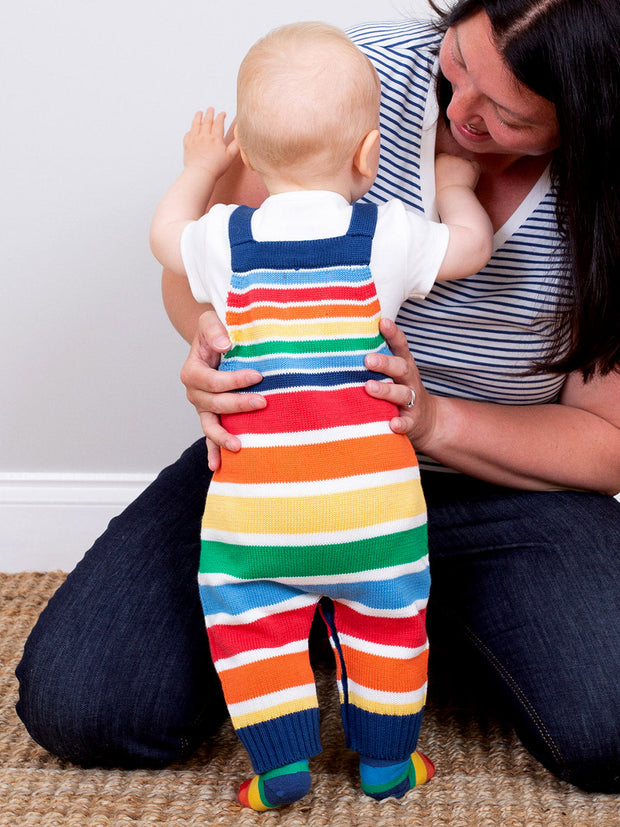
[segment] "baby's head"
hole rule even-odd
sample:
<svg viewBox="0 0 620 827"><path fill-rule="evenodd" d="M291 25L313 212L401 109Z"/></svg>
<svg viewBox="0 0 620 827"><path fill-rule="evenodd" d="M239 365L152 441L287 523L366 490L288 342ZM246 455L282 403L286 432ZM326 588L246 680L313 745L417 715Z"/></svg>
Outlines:
<svg viewBox="0 0 620 827"><path fill-rule="evenodd" d="M237 86L237 137L252 166L259 172L308 176L315 173L337 174L344 164L349 164L361 142L370 131L378 129L380 86L376 71L365 55L338 28L318 22L286 25L271 32L252 47L241 64Z"/></svg>

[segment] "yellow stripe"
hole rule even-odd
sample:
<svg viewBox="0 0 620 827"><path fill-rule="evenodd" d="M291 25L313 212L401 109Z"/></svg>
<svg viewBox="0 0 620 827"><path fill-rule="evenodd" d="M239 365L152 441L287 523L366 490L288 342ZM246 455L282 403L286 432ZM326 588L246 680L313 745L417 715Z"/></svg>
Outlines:
<svg viewBox="0 0 620 827"><path fill-rule="evenodd" d="M311 322L303 323L282 323L275 319L264 324L256 324L246 327L229 327L229 333L232 343L245 343L275 338L279 340L332 337L341 337L371 335L375 335L377 331L379 315L374 318L357 320L341 319L330 321Z"/></svg>
<svg viewBox="0 0 620 827"><path fill-rule="evenodd" d="M202 524L203 529L215 528L219 530L245 534L302 534L321 533L373 526L387 520L392 521L423 514L426 509L421 487L416 479L390 485L328 495L284 498L248 498L230 497L214 494L208 496Z"/></svg>
<svg viewBox="0 0 620 827"><path fill-rule="evenodd" d="M272 808L264 804L260 796L259 787L259 776L257 775L253 777L247 790L248 802L253 810L260 812L264 812Z"/></svg>
<svg viewBox="0 0 620 827"><path fill-rule="evenodd" d="M425 699L409 704L405 704L383 703L369 700L349 691L348 695L349 703L365 711L377 714L397 716L407 716L416 714L421 711L425 703ZM344 693L340 691L340 703L344 704Z"/></svg>
<svg viewBox="0 0 620 827"><path fill-rule="evenodd" d="M420 756L416 750L411 757L415 772L415 777L416 785L424 784L427 780L427 774L426 767Z"/></svg>
<svg viewBox="0 0 620 827"><path fill-rule="evenodd" d="M284 715L317 707L318 703L316 697L307 697L305 698L297 699L253 712L231 717L231 721L236 729L274 719Z"/></svg>

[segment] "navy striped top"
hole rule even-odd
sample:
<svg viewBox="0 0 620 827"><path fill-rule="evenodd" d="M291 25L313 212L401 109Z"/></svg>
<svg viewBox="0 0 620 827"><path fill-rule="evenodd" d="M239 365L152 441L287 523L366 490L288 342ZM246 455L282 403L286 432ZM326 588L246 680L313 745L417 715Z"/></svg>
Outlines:
<svg viewBox="0 0 620 827"><path fill-rule="evenodd" d="M396 321L405 333L427 390L440 395L490 401L502 404L530 405L557 401L565 376L548 373L524 376L532 361L543 356L552 340L557 303L567 294L568 282L561 265L560 248L549 176L547 170L521 205L495 235L493 257L481 272L462 280L437 283L426 298L406 301ZM382 154L378 179L366 198L377 203L395 196L434 219L434 148L437 117L434 77L435 56L440 37L428 22L395 21L362 25L347 32L377 67L382 86Z"/></svg>

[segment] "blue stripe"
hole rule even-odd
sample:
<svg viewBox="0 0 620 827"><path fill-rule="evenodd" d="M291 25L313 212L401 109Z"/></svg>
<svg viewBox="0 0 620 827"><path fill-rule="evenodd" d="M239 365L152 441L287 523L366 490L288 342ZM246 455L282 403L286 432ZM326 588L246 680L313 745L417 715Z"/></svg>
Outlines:
<svg viewBox="0 0 620 827"><path fill-rule="evenodd" d="M364 359L369 350L355 353L347 354L294 355L284 354L262 358L256 357L251 358L251 366L266 376L273 372L282 372L291 373L311 371L336 371L346 369L364 369ZM226 370L239 370L248 366L248 360L241 358L234 357L226 360ZM389 355L389 350L386 345L375 351Z"/></svg>
<svg viewBox="0 0 620 827"><path fill-rule="evenodd" d="M323 374L303 373L289 373L281 375L264 376L261 382L252 386L250 390L254 393L265 393L271 391L301 388L301 387L328 388L351 385L362 385L369 380L383 381L386 377L382 374L368 370L362 365L361 370L340 371L328 372ZM223 361L219 370L228 370L227 363ZM248 388L243 388L241 392L247 392Z"/></svg>
<svg viewBox="0 0 620 827"><path fill-rule="evenodd" d="M297 587L273 581L241 581L237 583L214 586L200 586L200 595L205 617L223 612L236 615L259 608L274 607L302 593L329 597L333 599L350 600L372 609L400 610L427 596L431 584L428 566L421 571L388 580L331 583Z"/></svg>
<svg viewBox="0 0 620 827"><path fill-rule="evenodd" d="M204 613L206 617L223 612L233 615L238 615L254 609L266 607L273 607L298 595L300 591L290 586L271 581L240 581L239 583L211 586L199 585L199 591Z"/></svg>
<svg viewBox="0 0 620 827"><path fill-rule="evenodd" d="M305 269L285 269L274 271L258 268L251 271L242 273L234 272L231 279L231 290L241 292L259 286L278 287L303 286L308 287L342 283L348 285L352 283L357 284L367 283L371 281L371 274L367 265L360 266Z"/></svg>
<svg viewBox="0 0 620 827"><path fill-rule="evenodd" d="M430 586L430 576L428 566L421 571L388 580L371 581L352 583L320 584L312 587L313 591L333 599L348 600L354 601L370 609L400 610L419 600L427 598Z"/></svg>

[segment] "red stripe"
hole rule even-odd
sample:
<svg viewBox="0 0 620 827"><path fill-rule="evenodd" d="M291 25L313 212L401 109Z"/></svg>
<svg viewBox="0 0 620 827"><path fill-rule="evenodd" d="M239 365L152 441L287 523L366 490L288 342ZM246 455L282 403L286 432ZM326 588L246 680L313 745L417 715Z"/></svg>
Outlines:
<svg viewBox="0 0 620 827"><path fill-rule="evenodd" d="M352 388L320 391L314 390L272 394L266 396L267 406L259 411L222 415L221 419L223 427L231 434L253 433L257 434L272 433L295 432L342 426L363 424L380 421L388 421L399 413L397 406L384 400L377 400L367 394L363 386L357 386Z"/></svg>
<svg viewBox="0 0 620 827"><path fill-rule="evenodd" d="M284 284L279 288L254 288L245 293L241 294L229 292L227 302L228 306L239 308L246 307L253 303L274 303L283 302L287 304L298 302L341 301L346 300L363 301L374 297L376 293L373 283L364 285L339 285L305 288L292 288Z"/></svg>
<svg viewBox="0 0 620 827"><path fill-rule="evenodd" d="M209 629L211 652L213 660L230 657L243 652L283 645L303 639L307 639L316 607L312 605L280 613L250 623L239 625L229 625L217 624Z"/></svg>
<svg viewBox="0 0 620 827"><path fill-rule="evenodd" d="M334 610L335 621L337 630L376 644L389 646L396 645L405 647L416 648L425 644L427 639L425 622L426 614L426 609L421 610L417 616L405 621L401 618L393 618L362 615L345 604L336 603Z"/></svg>

